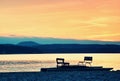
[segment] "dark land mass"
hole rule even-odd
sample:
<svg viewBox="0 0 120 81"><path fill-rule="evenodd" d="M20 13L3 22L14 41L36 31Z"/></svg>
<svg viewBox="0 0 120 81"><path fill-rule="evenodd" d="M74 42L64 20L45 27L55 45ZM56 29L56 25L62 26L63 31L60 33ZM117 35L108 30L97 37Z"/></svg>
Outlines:
<svg viewBox="0 0 120 81"><path fill-rule="evenodd" d="M21 46L9 44L0 44L0 54L22 54L27 53L25 54L31 53L29 54L37 53L41 53L41 51L37 48L31 47Z"/></svg>
<svg viewBox="0 0 120 81"><path fill-rule="evenodd" d="M38 49L42 50L43 53L120 53L120 45L104 45L90 44L92 45L86 44L52 44L48 45L41 45L37 47Z"/></svg>
<svg viewBox="0 0 120 81"><path fill-rule="evenodd" d="M120 53L120 45L116 45L110 44L112 45L108 44L104 45L100 44L48 44L42 45L34 43L35 44L30 44L30 47L28 42L27 44L24 43L23 45L23 43L21 44L16 44L18 45L10 44L0 44L0 54L29 54L44 53Z"/></svg>

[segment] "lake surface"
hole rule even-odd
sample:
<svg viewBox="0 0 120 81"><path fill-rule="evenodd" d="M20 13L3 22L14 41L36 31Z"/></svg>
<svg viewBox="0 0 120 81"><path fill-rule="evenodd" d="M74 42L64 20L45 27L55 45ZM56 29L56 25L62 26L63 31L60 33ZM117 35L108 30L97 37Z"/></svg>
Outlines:
<svg viewBox="0 0 120 81"><path fill-rule="evenodd" d="M56 63L55 62L56 58L60 57L61 58L65 58L66 63L67 62L70 62L70 64L76 64L79 62L77 61L82 61L84 60L84 56L91 56L93 57L93 61L92 65L97 66L109 67L113 67L115 69L113 70L118 70L119 69L120 71L120 53L116 54L113 53L109 54L83 54L79 53L81 54L23 54L19 55L21 54L7 55L8 54L4 55L0 55L0 72L21 72L36 71L40 71L40 68L45 67L56 67Z"/></svg>

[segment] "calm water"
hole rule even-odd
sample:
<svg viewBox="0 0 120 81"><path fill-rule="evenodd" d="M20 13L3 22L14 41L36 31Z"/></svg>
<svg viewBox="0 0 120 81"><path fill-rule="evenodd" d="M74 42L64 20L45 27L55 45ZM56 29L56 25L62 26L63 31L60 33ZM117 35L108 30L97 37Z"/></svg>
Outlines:
<svg viewBox="0 0 120 81"><path fill-rule="evenodd" d="M80 61L83 61L85 55L86 56L91 56L93 57L93 61L92 65L99 66L109 67L113 67L115 70L120 69L120 54L25 54L19 55L15 54L17 55L0 55L0 72L19 72L23 71L21 72L26 71L40 71L40 68L45 67L54 67L56 66L55 59L59 57L64 58L65 58L66 63L67 62L70 62L70 64L77 64L79 60Z"/></svg>

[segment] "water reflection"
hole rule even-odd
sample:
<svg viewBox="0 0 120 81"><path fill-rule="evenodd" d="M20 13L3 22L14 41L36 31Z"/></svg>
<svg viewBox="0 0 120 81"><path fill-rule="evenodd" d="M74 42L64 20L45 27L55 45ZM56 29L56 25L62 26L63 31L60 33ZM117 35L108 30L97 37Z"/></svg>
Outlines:
<svg viewBox="0 0 120 81"><path fill-rule="evenodd" d="M93 57L93 61L92 65L101 66L101 65L105 67L113 67L115 69L120 69L120 62L119 57L120 59L120 54L41 54L43 55L39 54L24 54L20 55L0 55L0 72L13 72L17 71L15 72L22 71L39 71L41 67L54 67L56 66L55 59L59 57L62 58L66 58L64 59L68 62L70 62L70 64L77 64L79 60L80 61L83 61L85 55L86 56L91 56Z"/></svg>

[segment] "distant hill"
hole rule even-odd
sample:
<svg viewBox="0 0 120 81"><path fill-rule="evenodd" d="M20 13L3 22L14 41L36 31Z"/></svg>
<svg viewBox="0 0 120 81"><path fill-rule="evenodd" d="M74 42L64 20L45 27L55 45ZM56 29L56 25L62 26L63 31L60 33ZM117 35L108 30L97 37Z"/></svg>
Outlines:
<svg viewBox="0 0 120 81"><path fill-rule="evenodd" d="M40 44L115 44L113 45L117 44L115 45L120 45L120 41L105 41L91 40L83 40L69 39L55 38L49 38L35 37L0 37L0 44L18 44L20 42L31 41L36 42Z"/></svg>
<svg viewBox="0 0 120 81"><path fill-rule="evenodd" d="M34 47L41 45L37 43L32 41L25 41L21 42L16 45L21 46Z"/></svg>
<svg viewBox="0 0 120 81"><path fill-rule="evenodd" d="M107 45L109 44L104 45L96 44L53 44L37 45L38 44L31 42L33 43L29 42L29 43L27 41L27 44L25 44L25 41L24 44L25 45L28 45L26 46L22 46L9 44L0 44L0 54L34 54L39 53L37 54L46 53L120 53L120 45L109 45L111 44ZM29 44L31 44L29 47L28 43ZM23 43L21 44L23 45ZM33 45L35 46L32 46Z"/></svg>
<svg viewBox="0 0 120 81"><path fill-rule="evenodd" d="M107 41L103 41L87 40L83 40L67 39L50 38L46 38L30 37L32 38L28 37L0 37L0 54L32 54L39 53L37 54L46 53L120 53L120 42L118 41L119 42Z"/></svg>
<svg viewBox="0 0 120 81"><path fill-rule="evenodd" d="M120 45L108 45L110 44L106 45L94 44L50 44L48 45L41 45L38 47L37 48L41 50L42 50L43 53L120 53Z"/></svg>
<svg viewBox="0 0 120 81"><path fill-rule="evenodd" d="M30 47L20 46L9 44L0 44L0 54L25 54L32 53L30 54L37 53L41 53L43 52L39 49Z"/></svg>

